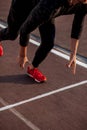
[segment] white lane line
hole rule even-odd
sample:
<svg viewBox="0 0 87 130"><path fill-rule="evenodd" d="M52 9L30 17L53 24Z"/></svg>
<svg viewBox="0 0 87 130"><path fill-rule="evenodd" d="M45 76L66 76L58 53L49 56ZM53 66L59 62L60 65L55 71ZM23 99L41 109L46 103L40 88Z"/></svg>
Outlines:
<svg viewBox="0 0 87 130"><path fill-rule="evenodd" d="M20 113L14 108L9 109L10 113L11 112L23 122L30 128L33 130L41 130L39 128L30 121L27 119ZM1 98L0 99L0 103L1 103L5 106L9 104L6 102Z"/></svg>
<svg viewBox="0 0 87 130"><path fill-rule="evenodd" d="M57 50L53 49L52 48L51 52L67 60L69 60L69 56L65 54L64 54L61 52ZM82 62L78 60L77 59L76 63L81 66L85 68L87 68L87 64ZM34 44L38 46L40 45L40 43L32 39L29 40L29 41ZM0 27L5 28L7 26L0 24Z"/></svg>
<svg viewBox="0 0 87 130"><path fill-rule="evenodd" d="M87 80L83 80L85 81L82 81L78 83L72 84L73 85L66 86L62 88L56 89L58 90L50 91L50 92L39 95L26 100L21 101L14 104L6 105L8 106L2 107L1 106L0 111L4 111L10 109L21 105L27 103L40 99L54 94L67 90L72 88L77 87L84 84L87 84ZM1 101L1 97L0 99Z"/></svg>
<svg viewBox="0 0 87 130"><path fill-rule="evenodd" d="M1 28L5 28L7 27L1 24L0 25Z"/></svg>

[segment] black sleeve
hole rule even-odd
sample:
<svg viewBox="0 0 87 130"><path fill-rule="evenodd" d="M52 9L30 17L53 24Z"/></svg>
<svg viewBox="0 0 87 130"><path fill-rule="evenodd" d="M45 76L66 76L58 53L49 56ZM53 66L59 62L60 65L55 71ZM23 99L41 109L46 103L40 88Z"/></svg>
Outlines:
<svg viewBox="0 0 87 130"><path fill-rule="evenodd" d="M80 36L82 31L84 20L85 16L87 13L87 4L81 4L77 10L76 10L73 22L72 27L71 34L71 38L79 39Z"/></svg>

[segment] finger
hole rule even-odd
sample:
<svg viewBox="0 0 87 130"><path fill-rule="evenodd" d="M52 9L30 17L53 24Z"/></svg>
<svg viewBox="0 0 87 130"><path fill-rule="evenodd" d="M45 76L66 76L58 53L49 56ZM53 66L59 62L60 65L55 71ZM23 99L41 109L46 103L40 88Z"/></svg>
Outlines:
<svg viewBox="0 0 87 130"><path fill-rule="evenodd" d="M24 69L24 63L20 63L20 68Z"/></svg>
<svg viewBox="0 0 87 130"><path fill-rule="evenodd" d="M72 74L74 74L75 76L76 70L76 63L73 62L71 65L70 69L71 69Z"/></svg>
<svg viewBox="0 0 87 130"><path fill-rule="evenodd" d="M67 65L68 69L69 68L72 66L73 60L70 60L68 64Z"/></svg>
<svg viewBox="0 0 87 130"><path fill-rule="evenodd" d="M24 69L23 68L23 65L21 64L20 63L20 68Z"/></svg>
<svg viewBox="0 0 87 130"><path fill-rule="evenodd" d="M76 70L76 63L73 63L71 69L72 72L75 76Z"/></svg>
<svg viewBox="0 0 87 130"><path fill-rule="evenodd" d="M19 61L20 68L24 69L25 63L23 61Z"/></svg>
<svg viewBox="0 0 87 130"><path fill-rule="evenodd" d="M28 63L29 65L29 61L27 60L21 64L21 66L24 70L26 64Z"/></svg>

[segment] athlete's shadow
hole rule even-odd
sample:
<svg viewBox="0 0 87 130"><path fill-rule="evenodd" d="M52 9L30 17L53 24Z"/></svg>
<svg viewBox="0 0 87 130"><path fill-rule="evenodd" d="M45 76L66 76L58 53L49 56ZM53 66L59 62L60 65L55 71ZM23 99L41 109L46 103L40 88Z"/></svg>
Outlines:
<svg viewBox="0 0 87 130"><path fill-rule="evenodd" d="M0 83L9 83L22 84L35 84L36 82L26 74L19 74L17 75L8 75L0 76Z"/></svg>

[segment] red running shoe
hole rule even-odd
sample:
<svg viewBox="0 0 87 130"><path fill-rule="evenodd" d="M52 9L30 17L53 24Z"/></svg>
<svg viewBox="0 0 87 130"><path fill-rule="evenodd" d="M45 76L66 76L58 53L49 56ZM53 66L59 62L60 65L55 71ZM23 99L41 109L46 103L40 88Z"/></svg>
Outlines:
<svg viewBox="0 0 87 130"><path fill-rule="evenodd" d="M33 78L36 82L45 82L47 80L46 77L41 73L43 72L40 72L37 68L31 69L30 69L29 65L27 71L27 72L29 76Z"/></svg>
<svg viewBox="0 0 87 130"><path fill-rule="evenodd" d="M0 56L4 55L3 54L3 48L1 44L0 45Z"/></svg>

